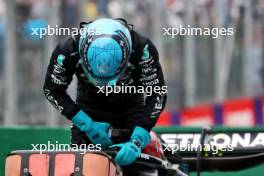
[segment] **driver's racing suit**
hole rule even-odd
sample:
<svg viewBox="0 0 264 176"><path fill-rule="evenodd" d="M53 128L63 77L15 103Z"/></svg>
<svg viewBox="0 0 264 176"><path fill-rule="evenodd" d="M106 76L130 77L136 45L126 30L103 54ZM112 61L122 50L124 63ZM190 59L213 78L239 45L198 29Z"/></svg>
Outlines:
<svg viewBox="0 0 264 176"><path fill-rule="evenodd" d="M155 124L160 114L163 110L166 102L166 93L167 89L165 84L157 50L150 40L134 31L131 31L132 43L132 54L126 71L124 75L120 80L116 86L133 86L148 89L153 88L150 96L146 96L142 92L118 93L112 93L107 96L97 87L89 83L80 63L81 61L78 49L79 35L72 36L65 41L59 44L53 51L47 71L44 86L44 92L46 97L55 108L70 120L71 120L80 109L84 111L95 121L106 122L110 123L113 128L122 129L128 129L132 132L134 127L137 126L150 130ZM72 129L72 143L78 144L89 143L89 141L85 134L73 126ZM72 100L66 91L68 86L71 83L74 73L78 80L77 96L76 101ZM129 136L119 139L121 140L113 142L125 142L129 140ZM154 92L154 87L158 87Z"/></svg>

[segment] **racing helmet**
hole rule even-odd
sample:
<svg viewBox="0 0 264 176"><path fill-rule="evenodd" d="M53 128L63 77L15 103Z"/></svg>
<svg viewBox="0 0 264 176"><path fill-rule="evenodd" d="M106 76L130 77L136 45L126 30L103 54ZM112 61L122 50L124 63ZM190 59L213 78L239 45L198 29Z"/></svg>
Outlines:
<svg viewBox="0 0 264 176"><path fill-rule="evenodd" d="M115 85L124 73L127 67L129 58L130 58L132 50L132 42L130 32L128 26L125 25L128 23L123 23L123 21L106 18L102 18L104 19L99 19L92 22L82 25L83 30L80 35L79 44L79 51L81 58L81 65L90 83L96 86L111 86Z"/></svg>

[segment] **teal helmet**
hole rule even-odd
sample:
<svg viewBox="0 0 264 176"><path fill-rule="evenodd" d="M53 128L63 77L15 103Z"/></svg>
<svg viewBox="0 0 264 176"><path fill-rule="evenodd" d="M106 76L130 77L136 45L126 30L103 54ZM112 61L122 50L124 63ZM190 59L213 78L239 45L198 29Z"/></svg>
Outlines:
<svg viewBox="0 0 264 176"><path fill-rule="evenodd" d="M81 56L81 64L84 71L88 79L93 85L98 86L111 86L115 85L124 73L127 67L129 58L130 58L132 50L132 44L130 32L127 26L120 21L117 20L104 18L105 19L99 19L89 23L83 25L82 29L86 31L80 34L79 47L79 52Z"/></svg>

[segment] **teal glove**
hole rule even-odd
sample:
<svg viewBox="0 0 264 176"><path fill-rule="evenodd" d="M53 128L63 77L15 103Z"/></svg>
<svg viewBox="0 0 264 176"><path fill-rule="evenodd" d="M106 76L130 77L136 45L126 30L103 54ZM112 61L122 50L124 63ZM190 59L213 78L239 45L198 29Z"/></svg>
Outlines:
<svg viewBox="0 0 264 176"><path fill-rule="evenodd" d="M110 128L111 127L109 123L102 122L98 122L94 121L94 122L97 127L98 128L102 130L108 134L108 132Z"/></svg>
<svg viewBox="0 0 264 176"><path fill-rule="evenodd" d="M114 147L119 147L121 148L117 154L115 158L116 163L122 166L131 164L133 162L138 158L141 153L141 149L144 149L151 139L149 132L143 128L136 126L131 136L131 141L126 143L118 144L110 146L111 148Z"/></svg>
<svg viewBox="0 0 264 176"><path fill-rule="evenodd" d="M108 123L94 122L87 114L80 110L73 118L72 121L74 125L78 127L81 131L86 133L87 136L93 144L101 144L101 148L105 148L113 144L113 143L108 135L108 129L110 128L110 124Z"/></svg>
<svg viewBox="0 0 264 176"><path fill-rule="evenodd" d="M143 128L142 128L138 126L136 126L133 131L132 135L131 136L131 141L138 141L140 144L142 149L144 149L151 140L151 137L148 131Z"/></svg>
<svg viewBox="0 0 264 176"><path fill-rule="evenodd" d="M132 142L129 142L125 143L113 145L110 147L119 147L121 148L115 158L115 161L121 166L128 165L130 164L138 158L141 153L141 148L134 143Z"/></svg>

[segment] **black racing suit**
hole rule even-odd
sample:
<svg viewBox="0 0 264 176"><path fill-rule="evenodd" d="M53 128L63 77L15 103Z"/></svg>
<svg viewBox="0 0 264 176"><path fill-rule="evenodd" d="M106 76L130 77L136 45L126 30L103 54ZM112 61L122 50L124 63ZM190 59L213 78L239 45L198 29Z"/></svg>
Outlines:
<svg viewBox="0 0 264 176"><path fill-rule="evenodd" d="M159 87L162 89L157 92L151 91L151 96L147 96L142 93L142 91L130 93L113 93L107 96L105 93L99 92L99 88L89 83L80 63L81 59L78 50L79 36L72 36L64 42L59 44L52 53L45 80L44 87L44 92L46 97L54 107L70 120L71 120L78 111L81 110L85 111L94 121L106 122L110 123L113 128L120 129L129 129L132 133L134 126L139 126L148 130L149 131L155 124L166 103L166 88L161 67L159 61L158 53L155 47L149 39L140 35L134 31L131 31L132 43L132 54L129 61L128 67L124 75L116 85L120 85L140 87L149 88ZM89 141L84 133L79 131L74 125L72 128L72 143L78 144L89 143ZM74 73L78 80L77 97L76 102L72 100L66 91L68 86L71 83ZM125 142L129 141L129 135L125 138L120 137L120 140L115 142ZM62 63L59 59L63 58Z"/></svg>

